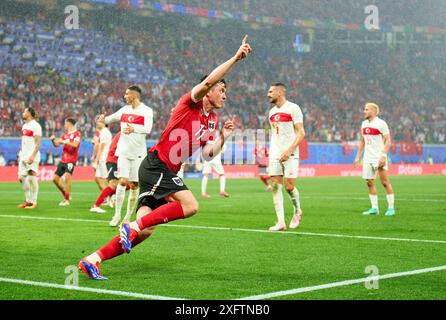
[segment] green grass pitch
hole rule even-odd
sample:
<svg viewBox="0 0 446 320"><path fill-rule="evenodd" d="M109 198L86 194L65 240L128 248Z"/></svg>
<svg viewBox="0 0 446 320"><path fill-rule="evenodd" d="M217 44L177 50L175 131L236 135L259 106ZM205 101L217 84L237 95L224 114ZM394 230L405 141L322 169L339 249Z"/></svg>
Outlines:
<svg viewBox="0 0 446 320"><path fill-rule="evenodd" d="M52 183L40 183L39 204L35 210L18 209L16 205L23 201L23 193L18 183L0 183L0 259L0 299L137 299L136 293L150 296L192 299L235 299L329 284L328 287L268 298L278 299L446 299L446 269L398 277L399 273L446 265L446 176L422 176L418 177L390 177L395 190L396 216L362 216L361 212L370 207L365 184L360 178L304 178L297 181L304 213L300 228L283 232L264 232L276 221L271 195L258 180L227 180L227 190L231 195L230 199L218 196L218 180L210 180L208 186L212 199L199 199L200 209L196 216L157 227L152 237L134 249L130 255L123 255L102 264L102 272L111 280L102 282L90 280L79 272L79 288L94 288L89 292L60 287L44 287L43 283L62 286L73 273L64 273L67 267L77 265L79 259L99 248L117 234L117 229L108 226L113 210L107 207L107 214L90 213L88 209L98 195L98 189L94 182L74 182L72 193L72 204L68 207L58 207L61 196ZM378 280L376 289L366 288L366 281L344 286L329 285L341 281L359 279L369 276L365 271L367 266L376 266L379 275L398 274L394 278ZM385 212L387 204L382 186L378 186L381 213ZM187 185L198 197L200 188L200 180L188 180ZM284 197L287 222L291 217L291 204L285 192ZM111 294L110 290L130 293L130 296Z"/></svg>

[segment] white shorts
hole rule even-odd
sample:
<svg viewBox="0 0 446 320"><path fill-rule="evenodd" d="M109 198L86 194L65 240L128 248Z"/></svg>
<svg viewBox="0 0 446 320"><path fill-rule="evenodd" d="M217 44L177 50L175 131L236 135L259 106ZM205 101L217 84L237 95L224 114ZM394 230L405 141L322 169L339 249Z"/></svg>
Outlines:
<svg viewBox="0 0 446 320"><path fill-rule="evenodd" d="M96 169L95 173L95 177L106 179L107 179L108 175L108 173L105 161L99 161L97 166Z"/></svg>
<svg viewBox="0 0 446 320"><path fill-rule="evenodd" d="M22 176L27 176L29 171L33 171L37 174L40 172L38 171L40 160L40 156L38 153L35 158L32 164L29 164L25 161L28 159L24 159L24 161L23 162L21 158L18 164L18 174L19 178Z"/></svg>
<svg viewBox="0 0 446 320"><path fill-rule="evenodd" d="M367 180L371 180L376 179L376 178L378 171L378 162L373 162L375 163L363 163L363 173L362 178ZM387 171L388 169L388 162L386 159L386 163L383 169Z"/></svg>
<svg viewBox="0 0 446 320"><path fill-rule="evenodd" d="M212 168L216 171L218 175L224 175L224 169L222 164L221 161L208 161L210 162L204 161L203 164L202 174L208 174L212 173Z"/></svg>
<svg viewBox="0 0 446 320"><path fill-rule="evenodd" d="M288 160L284 162L280 162L279 160L271 159L270 159L269 163L268 172L269 176L283 176L286 178L298 178L299 160L298 158L289 158Z"/></svg>
<svg viewBox="0 0 446 320"><path fill-rule="evenodd" d="M123 157L118 157L117 168L118 166L117 174L117 178L126 178L130 181L133 182L139 182L138 173L140 165L144 158L142 156L135 159L130 159Z"/></svg>

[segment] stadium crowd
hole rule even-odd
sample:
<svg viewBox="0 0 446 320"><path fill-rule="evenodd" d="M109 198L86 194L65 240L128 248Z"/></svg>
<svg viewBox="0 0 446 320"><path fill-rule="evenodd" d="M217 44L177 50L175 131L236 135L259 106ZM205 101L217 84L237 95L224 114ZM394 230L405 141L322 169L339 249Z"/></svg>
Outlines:
<svg viewBox="0 0 446 320"><path fill-rule="evenodd" d="M112 20L108 14L100 16L90 13L83 19L90 28L99 28L117 43L125 45L137 55L164 72L167 78L178 80L177 84L141 84L144 94L143 101L154 110L155 125L150 138L158 138L169 118L171 109L182 94L191 88L207 72L231 54L242 36L241 30L249 34L257 55L253 54L252 59L231 74L228 79L228 102L222 113L221 120L235 116L240 128L268 128L267 113L270 106L265 96L270 83L278 81L286 83L289 88L289 99L299 104L303 109L308 141L317 142L352 141L358 139L363 106L364 102L373 100L382 106L382 116L391 126L394 139L399 141L408 140L424 143L445 143L446 127L446 96L445 65L432 60L424 61L422 51L368 45L315 45L311 54L299 55L293 51L292 41L295 31L280 27L256 30L245 24L226 24L219 22L207 24L197 18L172 15L159 15L149 19L134 15L133 19L122 19L122 15L134 14L109 9L115 16ZM0 68L0 136L18 136L21 128L21 112L25 106L31 106L37 110L45 136L60 134L63 129L63 119L68 115L78 118L78 125L85 138L91 138L94 131L94 116L103 112L112 113L123 104L122 96L129 83L123 81L115 74L111 73L91 79L81 79L62 76L48 68L34 68L32 73L25 73L17 66ZM256 4L253 8L250 1L233 2L234 10L239 6L260 10ZM41 16L38 23L49 23L48 27L54 27L55 21ZM186 5L194 5L194 1L181 1ZM220 4L212 0L208 6Z"/></svg>

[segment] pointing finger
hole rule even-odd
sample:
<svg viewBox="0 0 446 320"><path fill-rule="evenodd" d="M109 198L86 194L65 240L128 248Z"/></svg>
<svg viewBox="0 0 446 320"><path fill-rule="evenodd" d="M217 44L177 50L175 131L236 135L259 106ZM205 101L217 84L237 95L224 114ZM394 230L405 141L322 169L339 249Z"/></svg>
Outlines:
<svg viewBox="0 0 446 320"><path fill-rule="evenodd" d="M246 44L247 42L248 35L245 35L242 41L242 44Z"/></svg>

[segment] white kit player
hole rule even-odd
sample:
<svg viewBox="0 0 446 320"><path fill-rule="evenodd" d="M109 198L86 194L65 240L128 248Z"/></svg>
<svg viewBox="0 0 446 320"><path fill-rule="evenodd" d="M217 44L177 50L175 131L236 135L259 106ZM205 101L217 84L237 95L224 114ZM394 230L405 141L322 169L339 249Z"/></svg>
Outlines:
<svg viewBox="0 0 446 320"><path fill-rule="evenodd" d="M142 161L147 156L147 148L146 137L151 131L153 123L153 113L152 109L141 102L141 89L137 86L131 86L127 88L124 97L127 104L115 113L106 117L102 115L97 119L107 124L115 122L120 122L121 134L115 154L118 158L118 168L117 177L119 181L116 191L115 215L108 225L113 226L117 226L121 220L121 211L125 197L126 185L130 183L130 188L126 214L122 222L128 222L134 209L139 195L138 174L139 167Z"/></svg>
<svg viewBox="0 0 446 320"><path fill-rule="evenodd" d="M277 217L277 223L268 229L272 231L279 231L286 230L284 211L282 188L282 184L285 183L285 188L288 193L294 209L293 216L289 225L290 228L298 228L302 215L302 211L300 207L299 193L294 184L298 175L299 157L299 151L298 146L303 141L305 134L303 123L303 115L299 106L291 102L286 99L286 86L282 83L275 83L270 87L267 95L269 100L274 106L269 113L269 120L271 127L271 135L268 172L272 182L273 201Z"/></svg>
<svg viewBox="0 0 446 320"><path fill-rule="evenodd" d="M108 173L106 162L107 157L108 153L112 140L112 135L110 131L104 121L100 121L97 118L96 123L96 127L99 132L99 135L97 139L97 151L94 159L92 164L95 169L95 180L99 187L100 185L100 190L103 190L107 183Z"/></svg>
<svg viewBox="0 0 446 320"><path fill-rule="evenodd" d="M366 180L369 191L369 196L371 203L371 208L367 211L363 212L364 215L374 215L379 214L377 191L375 181L377 174L379 175L382 184L386 190L387 196L388 208L385 214L387 216L392 216L395 214L394 205L394 195L392 186L389 181L387 173L388 167L388 160L387 155L391 145L390 131L386 122L378 117L380 109L378 105L374 103L366 103L364 107L364 120L361 127L361 133L362 137L360 141L359 149L354 162L355 166L359 168L361 155L364 150L363 167L363 179Z"/></svg>
<svg viewBox="0 0 446 320"><path fill-rule="evenodd" d="M39 149L41 144L42 130L40 124L35 119L36 114L33 108L27 107L23 112L22 117L25 122L22 128L22 135L21 148L18 155L18 176L23 188L25 195L25 202L19 205L18 208L32 209L36 208L37 204L38 190L39 190L37 174L38 174L38 168L40 161L40 153Z"/></svg>
<svg viewBox="0 0 446 320"><path fill-rule="evenodd" d="M208 198L212 197L206 193L209 174L211 174L213 168L217 174L219 178L220 186L220 190L219 194L225 197L229 197L229 194L225 190L226 183L226 179L224 169L221 160L221 152L224 152L224 146L222 149L214 158L209 161L203 160L202 174L203 174L201 186L201 198Z"/></svg>

